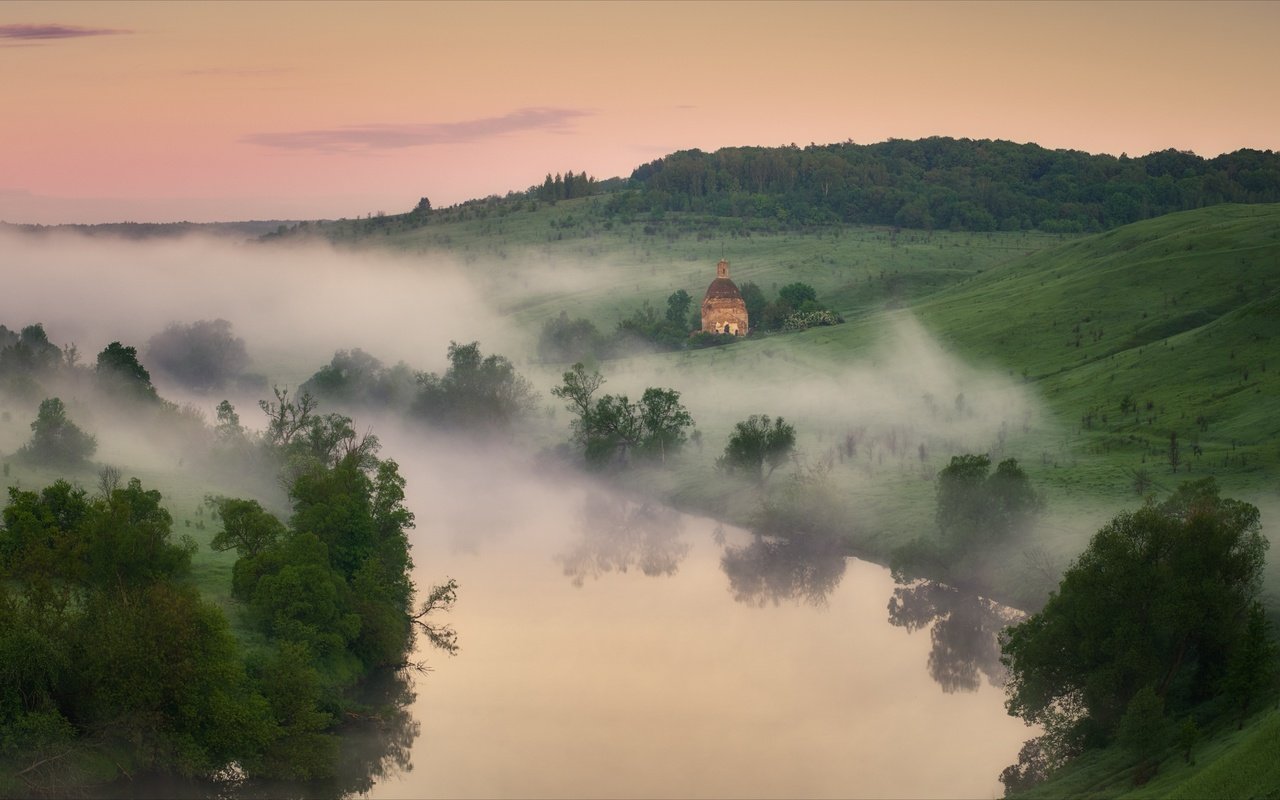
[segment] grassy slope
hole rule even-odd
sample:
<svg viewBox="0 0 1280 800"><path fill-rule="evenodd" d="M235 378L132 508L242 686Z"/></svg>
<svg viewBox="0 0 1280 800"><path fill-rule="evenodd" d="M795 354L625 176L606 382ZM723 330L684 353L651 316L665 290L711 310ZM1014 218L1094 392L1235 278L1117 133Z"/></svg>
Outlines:
<svg viewBox="0 0 1280 800"><path fill-rule="evenodd" d="M1143 786L1133 786L1133 762L1117 749L1089 752L1065 768L1050 781L1018 796L1030 800L1045 798L1133 798L1178 798L1182 800L1202 800L1206 798L1280 798L1280 760L1275 757L1280 748L1280 711L1269 709L1253 716L1242 730L1237 731L1233 723L1209 732L1192 750L1193 763L1186 763L1181 752L1171 745L1162 759L1157 773Z"/></svg>
<svg viewBox="0 0 1280 800"><path fill-rule="evenodd" d="M1275 403L1280 394L1280 206L1229 206L1171 215L1071 243L969 281L921 302L914 310L944 342L970 358L995 362L1031 380L1064 422L1079 428L1089 410L1095 411L1088 449L1104 451L1113 464L1168 473L1168 434L1177 432L1194 475L1213 470L1241 489L1272 488L1280 458L1280 420ZM1139 404L1136 412L1120 413L1121 400L1128 394ZM1203 454L1192 455L1196 443Z"/></svg>
<svg viewBox="0 0 1280 800"><path fill-rule="evenodd" d="M988 234L906 231L860 226L834 228L813 233L748 233L721 227L716 220L688 215L669 215L659 222L606 220L600 211L601 197L539 205L536 211L504 209L450 220L447 216L418 229L360 240L359 245L383 246L405 252L447 252L472 265L497 295L500 307L535 333L541 322L566 310L571 316L586 316L607 330L647 299L661 311L670 292L683 288L700 301L718 258L728 258L735 282L755 281L769 294L794 280L809 283L830 306L854 314L900 305L1014 258L1063 241L1064 237L1031 232ZM601 279L585 288L540 289L556 271L584 265Z"/></svg>

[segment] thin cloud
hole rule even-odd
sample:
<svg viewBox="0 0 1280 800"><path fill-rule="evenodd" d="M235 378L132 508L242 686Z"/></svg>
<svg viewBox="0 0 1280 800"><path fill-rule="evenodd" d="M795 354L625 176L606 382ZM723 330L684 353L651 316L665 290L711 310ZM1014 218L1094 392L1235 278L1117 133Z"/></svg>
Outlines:
<svg viewBox="0 0 1280 800"><path fill-rule="evenodd" d="M135 31L123 29L97 28L82 26L51 23L47 24L27 24L16 23L0 25L0 39L25 41L42 40L53 40L99 36L130 34Z"/></svg>
<svg viewBox="0 0 1280 800"><path fill-rule="evenodd" d="M568 133L570 121L594 113L583 109L536 107L519 109L501 116L445 123L375 123L314 130L255 133L241 137L244 142L282 149L331 151L375 150L474 142L512 133L534 131Z"/></svg>

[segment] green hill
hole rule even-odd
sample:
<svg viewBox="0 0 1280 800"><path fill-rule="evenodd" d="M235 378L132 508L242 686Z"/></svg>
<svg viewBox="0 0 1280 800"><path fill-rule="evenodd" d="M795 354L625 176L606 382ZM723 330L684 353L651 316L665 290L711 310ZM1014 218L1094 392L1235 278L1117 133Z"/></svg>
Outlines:
<svg viewBox="0 0 1280 800"><path fill-rule="evenodd" d="M1273 489L1280 452L1280 417L1275 404L1280 396L1280 207L1272 206L1223 206L1161 217L1054 248L981 275L923 300L912 309L939 338L965 356L1013 370L1033 385L1065 422L1089 433L1092 444L1126 466L1160 465L1167 473L1169 434L1178 433L1184 470L1227 474L1234 486Z"/></svg>
<svg viewBox="0 0 1280 800"><path fill-rule="evenodd" d="M802 280L849 320L848 325L749 339L727 347L651 355L601 366L605 374L641 371L683 388L722 381L745 380L761 400L799 380L889 358L881 349L896 319L915 318L953 356L1023 388L1048 414L1038 425L1011 419L1002 452L1020 458L1063 519L1047 523L1042 546L1061 564L1073 558L1094 528L1116 510L1136 504L1135 476L1145 475L1144 492L1163 492L1187 475L1217 475L1226 492L1260 504L1269 520L1280 456L1280 360L1273 337L1280 333L1280 205L1218 206L1152 219L1086 238L1029 233L952 233L845 225L808 231L750 232L723 218L689 213L612 221L603 208L607 198L593 197L535 206L494 200L413 229L390 231L373 242L410 253L446 253L474 271L501 309L531 336L560 311L589 318L606 331L646 300L658 309L676 288L699 297L719 256L729 257L736 282L754 281L767 291ZM898 451L893 471L862 462L837 465L833 474L849 502L874 521L852 537L859 552L883 559L891 549L931 526L932 483L928 481L955 447L994 448L996 441L975 435L967 442L923 441L928 455L916 463ZM696 416L708 448L656 482L676 502L747 522L756 501L724 489L711 467L738 409L731 404ZM807 453L827 453L858 424L856 408L840 408L799 421ZM552 382L563 366L524 363ZM1170 436L1179 435L1178 473L1169 464ZM1280 586L1280 570L1271 567L1272 586ZM874 466L875 482L858 477Z"/></svg>

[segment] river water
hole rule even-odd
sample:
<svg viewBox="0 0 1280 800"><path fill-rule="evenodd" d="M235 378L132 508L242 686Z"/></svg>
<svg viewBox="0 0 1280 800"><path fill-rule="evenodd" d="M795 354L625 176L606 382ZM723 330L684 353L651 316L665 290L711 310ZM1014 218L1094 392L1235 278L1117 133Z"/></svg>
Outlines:
<svg viewBox="0 0 1280 800"><path fill-rule="evenodd" d="M844 557L835 542L758 540L745 531L556 477L536 478L490 464L446 465L402 463L418 525L412 536L420 590L449 576L459 581L459 602L444 619L458 631L460 653L419 652L431 671L415 677L401 726L381 733L372 776L349 787L375 798L480 797L996 797L1002 793L997 776L1034 732L1004 712L994 633L1012 614L992 604L929 584L899 588L881 566Z"/></svg>

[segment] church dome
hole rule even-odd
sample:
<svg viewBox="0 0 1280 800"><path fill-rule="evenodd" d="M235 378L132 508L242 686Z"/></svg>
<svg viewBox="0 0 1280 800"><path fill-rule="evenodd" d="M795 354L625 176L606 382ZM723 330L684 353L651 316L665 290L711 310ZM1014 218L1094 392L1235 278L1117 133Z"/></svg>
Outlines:
<svg viewBox="0 0 1280 800"><path fill-rule="evenodd" d="M709 333L745 336L750 328L744 299L735 283L729 277L729 265L727 260L722 259L717 265L717 277L710 283L702 302L702 331Z"/></svg>
<svg viewBox="0 0 1280 800"><path fill-rule="evenodd" d="M713 298L722 299L742 299L741 293L735 283L731 279L716 277L709 286L703 299L709 299Z"/></svg>

